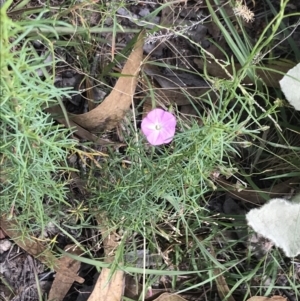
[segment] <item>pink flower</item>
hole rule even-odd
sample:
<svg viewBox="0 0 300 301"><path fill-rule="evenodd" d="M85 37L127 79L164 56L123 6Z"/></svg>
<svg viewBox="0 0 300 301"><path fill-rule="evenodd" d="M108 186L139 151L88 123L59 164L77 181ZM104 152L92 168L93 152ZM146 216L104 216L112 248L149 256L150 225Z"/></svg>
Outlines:
<svg viewBox="0 0 300 301"><path fill-rule="evenodd" d="M141 125L141 129L143 133L146 137L149 143L153 145L159 145L171 142L175 134L176 120L175 116L170 113L165 111L161 109L153 109L142 121Z"/></svg>

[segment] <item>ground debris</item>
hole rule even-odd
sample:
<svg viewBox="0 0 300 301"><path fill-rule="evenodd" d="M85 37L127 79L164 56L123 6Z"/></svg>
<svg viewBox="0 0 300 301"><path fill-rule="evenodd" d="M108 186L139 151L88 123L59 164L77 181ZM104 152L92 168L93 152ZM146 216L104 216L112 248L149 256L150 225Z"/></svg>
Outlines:
<svg viewBox="0 0 300 301"><path fill-rule="evenodd" d="M27 253L14 244L12 247L1 255L0 272L1 270L1 281L0 285L1 289L1 295L5 300L22 301L32 301L39 300L39 296L38 291L40 291L42 295L50 289L51 282L47 280L40 280L41 276L47 268L44 264Z"/></svg>

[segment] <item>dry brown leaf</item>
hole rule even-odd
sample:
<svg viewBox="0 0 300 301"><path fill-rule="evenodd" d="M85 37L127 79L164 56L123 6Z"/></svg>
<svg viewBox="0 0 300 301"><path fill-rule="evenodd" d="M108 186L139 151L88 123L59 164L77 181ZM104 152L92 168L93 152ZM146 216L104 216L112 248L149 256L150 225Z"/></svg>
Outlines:
<svg viewBox="0 0 300 301"><path fill-rule="evenodd" d="M264 297L256 296L254 297L249 298L251 299L247 299L247 301L270 301L270 298L268 297Z"/></svg>
<svg viewBox="0 0 300 301"><path fill-rule="evenodd" d="M61 107L59 105L55 105L57 106L50 107L45 110L46 111L51 114L53 119L67 127L75 128L74 134L80 138L86 140L91 141L98 145L102 146L111 145L121 146L121 144L116 144L115 142L106 140L101 138L100 138L94 134L91 133L77 124L73 121L69 120L69 124L64 117Z"/></svg>
<svg viewBox="0 0 300 301"><path fill-rule="evenodd" d="M125 284L124 297L126 297L133 300L138 300L143 290L143 285L137 281L134 277L126 273L125 278ZM145 300L149 298L152 299L156 296L166 292L167 292L171 291L165 288L157 289L152 288L145 291Z"/></svg>
<svg viewBox="0 0 300 301"><path fill-rule="evenodd" d="M152 89L155 94L155 98L162 104L171 105L169 104L186 105L190 105L192 99L194 104L195 103L199 102L199 98L205 94L209 94L209 96L213 101L217 100L217 94L208 86L204 80L193 81L191 87L180 86L179 84L173 83L171 79L167 77L162 73L158 67L149 63L144 63L142 70L144 75L154 79L158 84L158 86L155 82L150 84L151 80L146 80L142 78L141 83L143 90L148 90ZM151 97L147 97L145 103L148 105L152 105L152 101ZM191 98L190 100L186 95L190 95Z"/></svg>
<svg viewBox="0 0 300 301"><path fill-rule="evenodd" d="M1 227L4 232L21 248L44 264L51 268L57 268L57 258L48 250L45 247L42 243L38 241L33 238L28 238L23 236L21 231L17 230L17 223L12 219L8 220L6 216L1 216Z"/></svg>
<svg viewBox="0 0 300 301"><path fill-rule="evenodd" d="M78 271L80 267L80 262L71 258L66 255L62 255L64 256L58 260L58 269L53 282L49 293L48 300L59 301L63 300L65 296L73 284L74 280L80 283L84 283L84 279L78 276L75 278L73 277ZM78 247L74 246L67 246L65 249L66 252L76 255L81 255L82 251Z"/></svg>
<svg viewBox="0 0 300 301"><path fill-rule="evenodd" d="M60 272L62 266L59 259L54 256L50 250L46 249L44 245L40 242L31 237L31 239L23 236L21 231L17 230L17 223L13 220L8 220L5 216L1 216L1 227L4 232L21 248L44 264L50 268L53 268L56 272ZM75 273L70 269L67 270L68 277L73 279L73 283L75 281L82 283L84 280Z"/></svg>
<svg viewBox="0 0 300 301"><path fill-rule="evenodd" d="M96 283L92 293L89 298L88 301L120 301L122 297L124 288L124 272L119 270L116 271L112 274L110 269L106 268L103 268L99 277Z"/></svg>
<svg viewBox="0 0 300 301"><path fill-rule="evenodd" d="M228 286L225 278L222 274L222 273L221 269L217 268L216 267L213 271L214 275L216 276L215 281L216 281L217 289L219 296L221 300L224 300L227 295L229 295L230 290ZM216 258L213 245L211 243L210 247L212 256L213 256ZM226 300L229 301L235 301L234 297L230 295Z"/></svg>
<svg viewBox="0 0 300 301"><path fill-rule="evenodd" d="M113 262L114 256L114 252L118 247L119 245L118 240L119 242L119 237L115 232L110 230L107 225L109 224L105 213L103 213L98 215L96 219L100 229L103 239L103 244L105 256L105 262L109 263Z"/></svg>
<svg viewBox="0 0 300 301"><path fill-rule="evenodd" d="M263 204L267 201L263 196L264 193L268 198L268 199L277 197L289 192L293 186L299 184L299 179L296 177L273 186L267 189L262 189L259 191L252 189L244 189L241 191L236 191L235 185L226 180L222 178L216 179L215 182L226 191L226 193L234 199L237 199L243 201L247 201L254 204Z"/></svg>
<svg viewBox="0 0 300 301"><path fill-rule="evenodd" d="M0 239L4 239L6 236L3 230L0 228Z"/></svg>
<svg viewBox="0 0 300 301"><path fill-rule="evenodd" d="M101 104L91 111L86 113L70 117L70 119L86 129L94 132L112 129L124 117L126 112L130 109L138 80L138 76L143 58L144 31L142 31L138 38L133 50L124 66L121 74L123 75L118 80L113 90L104 100Z"/></svg>
<svg viewBox="0 0 300 301"><path fill-rule="evenodd" d="M227 296L230 291L225 278L222 274L221 276L221 270L217 268L215 270L214 268L214 273L216 276L215 281L216 281L218 293L221 300L224 300L226 296ZM225 300L230 301L235 301L235 299L231 295Z"/></svg>
<svg viewBox="0 0 300 301"><path fill-rule="evenodd" d="M279 82L282 78L285 73L289 70L295 66L295 64L286 63L282 64L270 64L263 66L269 69L268 71L256 68L256 73L258 77L262 79L265 84L270 87L276 88L280 88ZM226 71L219 65L215 61L211 61L211 63L206 65L207 71L211 76L221 78L228 78ZM199 69L203 69L205 64L204 60L196 59L194 61L197 65ZM243 83L248 84L254 83L248 76L243 81ZM229 74L233 74L232 66L230 64L226 69ZM241 64L235 64L234 68L236 72L241 69Z"/></svg>
<svg viewBox="0 0 300 301"><path fill-rule="evenodd" d="M96 283L92 293L87 301L120 301L122 297L124 289L124 272L120 270L115 271L114 273L108 268L103 268L99 277ZM119 244L118 243L117 236L114 232L110 231L108 227L106 227L107 223L107 219L105 214L102 214L97 217L97 222L100 228L103 239L103 244L105 256L105 262L109 263L113 261L114 255L114 250L116 250Z"/></svg>
<svg viewBox="0 0 300 301"><path fill-rule="evenodd" d="M85 86L86 90L86 94L88 103L88 107L89 111L93 110L96 106L95 102L91 101L94 99L94 95L93 90L92 83L91 79L87 77L86 80L86 88Z"/></svg>
<svg viewBox="0 0 300 301"><path fill-rule="evenodd" d="M159 297L154 300L155 301L187 301L187 300L183 298L178 295L167 293L163 293L163 294L159 296Z"/></svg>
<svg viewBox="0 0 300 301"><path fill-rule="evenodd" d="M125 285L124 296L131 299L136 300L138 300L139 297L142 292L142 284L141 284L132 276L128 274L126 275L125 276ZM149 297L148 295L147 297Z"/></svg>
<svg viewBox="0 0 300 301"><path fill-rule="evenodd" d="M255 296L248 299L246 300L249 301L287 301L287 299L281 296L272 296L271 298L267 297Z"/></svg>

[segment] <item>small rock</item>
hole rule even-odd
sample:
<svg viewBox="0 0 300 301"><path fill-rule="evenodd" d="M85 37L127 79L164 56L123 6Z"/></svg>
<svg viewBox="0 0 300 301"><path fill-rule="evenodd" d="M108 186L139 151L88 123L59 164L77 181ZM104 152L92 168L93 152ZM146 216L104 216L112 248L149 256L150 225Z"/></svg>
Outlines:
<svg viewBox="0 0 300 301"><path fill-rule="evenodd" d="M12 244L8 239L3 239L5 240L0 240L0 254L2 254L10 249Z"/></svg>

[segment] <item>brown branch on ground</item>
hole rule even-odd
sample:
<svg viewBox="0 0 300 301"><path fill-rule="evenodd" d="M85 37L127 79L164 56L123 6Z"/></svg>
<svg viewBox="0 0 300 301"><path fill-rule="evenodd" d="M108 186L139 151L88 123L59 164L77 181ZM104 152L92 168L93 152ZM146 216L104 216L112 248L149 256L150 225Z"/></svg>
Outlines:
<svg viewBox="0 0 300 301"><path fill-rule="evenodd" d="M262 189L258 191L253 189L245 189L241 191L236 191L236 186L228 181L224 179L216 179L217 184L225 190L228 195L234 199L237 199L243 201L249 202L255 204L264 204L267 200L271 198L282 197L282 195L290 192L293 187L300 184L300 179L295 177L287 180L283 182L266 189Z"/></svg>

